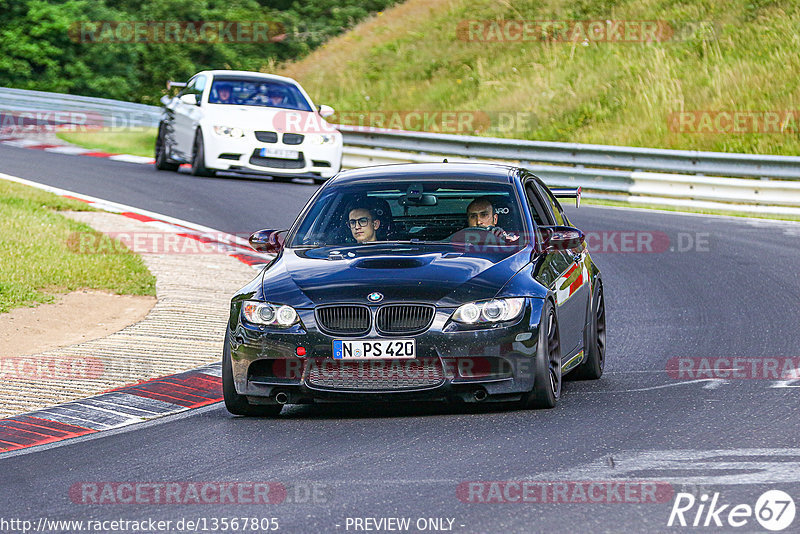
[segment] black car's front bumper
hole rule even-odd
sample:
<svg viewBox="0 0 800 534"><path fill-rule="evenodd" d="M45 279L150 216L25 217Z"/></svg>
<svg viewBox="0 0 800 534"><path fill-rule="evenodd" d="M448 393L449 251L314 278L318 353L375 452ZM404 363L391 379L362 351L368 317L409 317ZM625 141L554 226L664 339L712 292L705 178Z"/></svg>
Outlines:
<svg viewBox="0 0 800 534"><path fill-rule="evenodd" d="M437 309L432 326L420 335L395 337L416 339L416 358L412 360L349 360L345 363L332 357L333 340L349 338L326 335L317 329L313 310L297 310L302 323L285 330L270 329L243 322L240 318L229 333L232 373L237 392L255 404L274 404L277 398L289 403L365 401L461 400L467 402L515 400L533 388L533 367L537 346L537 331L543 300L528 298L522 317L511 324L502 324L480 329L465 329L449 321L454 309ZM394 339L374 332L354 339ZM402 388L392 379L398 372L404 377ZM356 380L348 385L348 378Z"/></svg>

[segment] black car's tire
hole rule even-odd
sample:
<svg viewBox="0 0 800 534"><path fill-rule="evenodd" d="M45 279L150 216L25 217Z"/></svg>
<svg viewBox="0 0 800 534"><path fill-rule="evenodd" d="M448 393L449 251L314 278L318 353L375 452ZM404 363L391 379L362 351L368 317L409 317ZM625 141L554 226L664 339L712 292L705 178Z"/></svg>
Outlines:
<svg viewBox="0 0 800 534"><path fill-rule="evenodd" d="M208 177L215 176L216 172L210 169L205 166L205 157L203 136L202 131L198 129L195 136L191 169L191 174L195 176L203 176Z"/></svg>
<svg viewBox="0 0 800 534"><path fill-rule="evenodd" d="M557 318L551 302L546 300L542 312L538 332L537 352L533 363L534 383L532 390L522 398L522 404L524 408L549 409L555 407L561 393L562 382L561 367L561 354L560 337Z"/></svg>
<svg viewBox="0 0 800 534"><path fill-rule="evenodd" d="M571 377L578 380L596 380L602 376L604 368L606 344L606 329L605 304L602 284L598 283L595 297L592 304L590 322L586 335L585 343L586 357L584 361L570 373Z"/></svg>
<svg viewBox="0 0 800 534"><path fill-rule="evenodd" d="M179 168L179 164L169 160L167 153L164 136L163 124L159 125L158 134L155 143L155 169L163 171L175 171Z"/></svg>
<svg viewBox="0 0 800 534"><path fill-rule="evenodd" d="M222 379L224 403L227 410L234 415L272 417L277 416L281 411L282 405L254 405L249 403L246 397L237 393L234 385L233 378L229 338L226 332L222 364Z"/></svg>

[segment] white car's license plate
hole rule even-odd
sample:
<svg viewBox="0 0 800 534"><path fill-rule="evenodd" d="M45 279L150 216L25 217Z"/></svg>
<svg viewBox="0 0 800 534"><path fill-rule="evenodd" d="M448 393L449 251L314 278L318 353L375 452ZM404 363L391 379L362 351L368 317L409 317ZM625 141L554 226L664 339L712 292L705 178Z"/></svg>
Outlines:
<svg viewBox="0 0 800 534"><path fill-rule="evenodd" d="M261 157L270 157L288 159L299 159L299 152L294 150L281 149L277 148L269 148L261 148L259 153Z"/></svg>
<svg viewBox="0 0 800 534"><path fill-rule="evenodd" d="M415 343L415 339L402 339L384 340L373 339L369 340L333 340L333 357L336 359L407 359L416 357Z"/></svg>

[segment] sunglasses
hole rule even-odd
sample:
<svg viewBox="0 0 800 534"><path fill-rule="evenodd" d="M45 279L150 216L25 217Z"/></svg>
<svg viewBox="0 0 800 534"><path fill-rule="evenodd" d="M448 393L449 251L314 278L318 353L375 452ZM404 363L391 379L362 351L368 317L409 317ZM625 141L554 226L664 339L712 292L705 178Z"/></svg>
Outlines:
<svg viewBox="0 0 800 534"><path fill-rule="evenodd" d="M351 229L356 227L357 224L359 228L360 227L365 227L371 221L371 217L363 217L356 219L350 219L346 222Z"/></svg>

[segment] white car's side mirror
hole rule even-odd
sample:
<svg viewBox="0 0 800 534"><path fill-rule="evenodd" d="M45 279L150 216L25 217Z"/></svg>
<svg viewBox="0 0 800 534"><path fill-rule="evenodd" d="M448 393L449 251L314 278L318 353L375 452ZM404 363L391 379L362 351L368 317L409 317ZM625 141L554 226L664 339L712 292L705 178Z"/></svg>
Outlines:
<svg viewBox="0 0 800 534"><path fill-rule="evenodd" d="M326 105L319 105L318 108L319 115L324 118L328 117L334 114L335 112L334 108L330 106Z"/></svg>
<svg viewBox="0 0 800 534"><path fill-rule="evenodd" d="M180 101L188 105L192 105L194 106L199 105L199 95L188 93L180 96Z"/></svg>

